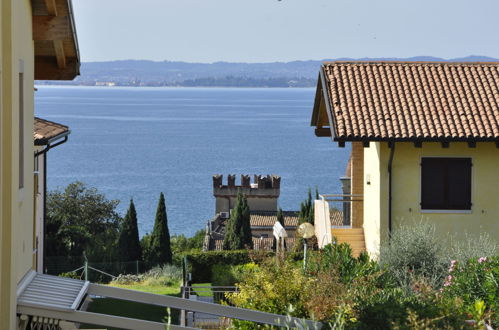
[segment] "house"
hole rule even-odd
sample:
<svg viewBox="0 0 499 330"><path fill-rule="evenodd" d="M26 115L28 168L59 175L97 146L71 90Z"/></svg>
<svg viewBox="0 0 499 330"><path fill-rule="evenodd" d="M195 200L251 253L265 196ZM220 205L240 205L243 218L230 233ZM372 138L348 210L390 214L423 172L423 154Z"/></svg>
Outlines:
<svg viewBox="0 0 499 330"><path fill-rule="evenodd" d="M79 58L71 7L67 0L46 1L42 0L2 0L0 10L0 84L1 88L0 105L0 229L0 329L14 329L16 322L16 294L17 286L28 272L36 267L35 190L33 133L34 121L34 79L56 80L61 79L72 79L79 74Z"/></svg>
<svg viewBox="0 0 499 330"><path fill-rule="evenodd" d="M34 160L34 192L35 196L34 200L35 218L35 233L34 244L35 264L34 269L40 273L44 273L44 259L45 255L44 242L45 223L47 187L47 171L48 173L47 162L48 152L52 149L66 142L70 133L69 127L50 121L35 117L34 120L34 145L35 149Z"/></svg>
<svg viewBox="0 0 499 330"><path fill-rule="evenodd" d="M499 175L497 171L499 164L499 63L400 62L330 62L323 65L320 70L311 123L318 137L329 137L341 147L351 142L351 156L347 176L343 177L345 191L341 196L324 195L316 203L315 226L319 242L330 243L334 236L357 247L357 253L365 249L373 256L378 256L380 246L398 226L416 221L425 221L435 225L437 233L444 238L451 233L461 239L465 234L476 235L487 231L495 238L499 232ZM331 226L324 215L328 213L330 200L340 201L350 212L346 226Z"/></svg>
<svg viewBox="0 0 499 330"><path fill-rule="evenodd" d="M203 246L203 250L222 250L226 223L230 216L230 211L234 207L238 192L244 194L247 199L250 212L250 225L253 238L253 248L256 250L272 250L274 245L273 227L277 219L278 200L280 193L280 185L281 177L274 175L270 176L254 175L254 180L252 184L249 175L241 175L241 185L236 185L235 175L228 175L227 184L223 184L223 175L213 175L213 192L215 199L215 217L208 222L205 239ZM284 221L284 227L288 235L286 239L286 245L289 250L294 244L294 240L296 229L298 225L298 211L283 211Z"/></svg>

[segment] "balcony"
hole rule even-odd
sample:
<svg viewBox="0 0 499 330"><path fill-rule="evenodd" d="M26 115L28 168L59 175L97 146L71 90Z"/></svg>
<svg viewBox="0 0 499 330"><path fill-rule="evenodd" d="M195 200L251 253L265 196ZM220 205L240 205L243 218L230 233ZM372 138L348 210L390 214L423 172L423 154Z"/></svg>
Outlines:
<svg viewBox="0 0 499 330"><path fill-rule="evenodd" d="M365 251L365 241L363 227L363 195L359 194L322 194L319 199L314 202L314 221L316 234L318 241L319 248L323 248L327 244L335 243L339 244L344 243L348 243L351 247L354 256L358 256L361 252Z"/></svg>

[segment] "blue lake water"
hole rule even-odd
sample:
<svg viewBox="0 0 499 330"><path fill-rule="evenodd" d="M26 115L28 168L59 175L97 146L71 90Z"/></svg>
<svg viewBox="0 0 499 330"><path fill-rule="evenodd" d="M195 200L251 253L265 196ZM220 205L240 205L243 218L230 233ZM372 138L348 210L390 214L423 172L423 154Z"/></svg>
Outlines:
<svg viewBox="0 0 499 330"><path fill-rule="evenodd" d="M224 174L224 184L228 173L236 174L238 183L240 174L276 174L282 176L280 206L285 210L298 210L301 201L305 199L308 187L318 187L321 193L340 193L339 177L343 174L349 154L349 148L340 148L328 138L317 138L310 123L315 90L311 89L172 88L51 87L39 86L35 98L37 116L70 126L71 132L68 142L50 151L48 155L48 189L61 188L77 180L96 188L110 199L122 200L117 210L124 216L130 199L134 199L137 210L141 235L152 230L159 192L165 192L170 232L189 235L202 228L214 213L214 198L212 194L212 174Z"/></svg>

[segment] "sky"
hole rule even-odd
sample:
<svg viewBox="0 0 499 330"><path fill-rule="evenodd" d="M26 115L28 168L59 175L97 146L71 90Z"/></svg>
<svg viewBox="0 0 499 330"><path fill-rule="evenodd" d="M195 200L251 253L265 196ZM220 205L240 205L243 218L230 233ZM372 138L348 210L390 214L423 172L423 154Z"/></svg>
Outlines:
<svg viewBox="0 0 499 330"><path fill-rule="evenodd" d="M366 57L409 57L423 55L450 58L479 55L499 58L499 0L280 0L73 0L76 24L82 62L135 59L178 61L211 63L219 61L238 62L285 62L295 60L315 60L345 57L357 58Z"/></svg>

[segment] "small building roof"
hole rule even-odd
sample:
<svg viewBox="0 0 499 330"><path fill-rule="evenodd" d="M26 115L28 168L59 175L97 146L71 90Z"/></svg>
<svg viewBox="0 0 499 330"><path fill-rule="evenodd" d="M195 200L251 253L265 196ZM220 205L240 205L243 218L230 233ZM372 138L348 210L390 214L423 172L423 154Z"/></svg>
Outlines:
<svg viewBox="0 0 499 330"><path fill-rule="evenodd" d="M51 141L56 140L65 136L70 133L69 127L58 123L35 117L34 124L34 145L47 145Z"/></svg>
<svg viewBox="0 0 499 330"><path fill-rule="evenodd" d="M250 224L251 228L258 227L273 227L277 219L277 211L250 211ZM300 212L294 211L283 211L284 221L284 227L298 227L298 213Z"/></svg>
<svg viewBox="0 0 499 330"><path fill-rule="evenodd" d="M332 136L335 141L499 141L499 63L491 62L476 63L424 62L338 62L323 63L320 73L312 119L312 125L317 127L316 134L320 136Z"/></svg>

